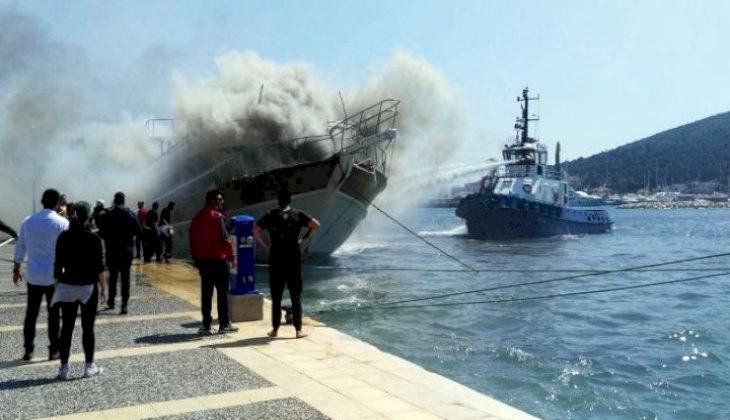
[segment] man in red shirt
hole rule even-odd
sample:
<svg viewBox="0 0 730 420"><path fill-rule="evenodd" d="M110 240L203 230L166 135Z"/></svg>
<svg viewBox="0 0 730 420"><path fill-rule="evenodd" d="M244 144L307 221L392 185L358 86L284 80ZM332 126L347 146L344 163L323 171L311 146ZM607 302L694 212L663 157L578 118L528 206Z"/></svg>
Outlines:
<svg viewBox="0 0 730 420"><path fill-rule="evenodd" d="M190 246L192 258L201 275L201 299L202 325L198 331L202 334L212 334L211 325L212 321L211 312L213 288L217 293L217 306L219 322L219 333L238 331L238 328L230 324L227 299L228 295L230 274L229 264L234 263L234 255L233 246L229 239L224 216L221 212L224 200L222 193L218 190L211 190L206 195L206 204L192 219L189 232Z"/></svg>

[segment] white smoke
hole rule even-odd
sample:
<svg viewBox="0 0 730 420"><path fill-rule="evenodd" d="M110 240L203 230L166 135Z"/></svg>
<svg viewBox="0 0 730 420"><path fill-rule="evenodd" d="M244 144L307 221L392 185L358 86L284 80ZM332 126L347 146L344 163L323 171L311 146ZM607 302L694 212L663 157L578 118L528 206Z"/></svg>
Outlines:
<svg viewBox="0 0 730 420"><path fill-rule="evenodd" d="M281 140L327 133L327 123L344 118L339 90L325 85L313 76L311 67L302 63L280 64L265 60L253 51L240 52L232 51L217 58L218 72L212 79L193 82L180 73L175 76L176 93L174 102L175 118L187 122L185 130L196 132L192 140L199 142L205 141L204 147L211 147L211 143L234 142L239 143ZM364 86L351 89L343 89L344 103L349 115L385 99L392 98L401 100L397 122L399 134L395 143L389 185L383 196L398 197L403 184L401 175L419 168L436 166L449 158L465 135L464 109L460 95L439 72L424 60L405 52L396 52L387 64L374 72ZM266 121L263 133L261 123L254 125L240 123L245 120Z"/></svg>
<svg viewBox="0 0 730 420"><path fill-rule="evenodd" d="M101 110L112 109L105 92L95 89L98 80L83 52L78 47L53 41L38 21L10 9L0 8L0 87L0 108L4 110L0 115L0 196L3 200L1 218L9 225L17 227L24 216L30 213L35 205L39 208L40 195L45 188L54 188L66 194L71 201L85 200L92 202L98 198L110 199L117 190L132 191L145 182L139 165L147 163L154 150L143 130L145 120L117 111L117 115L100 115Z"/></svg>
<svg viewBox="0 0 730 420"><path fill-rule="evenodd" d="M439 166L447 162L468 133L464 101L460 92L450 84L440 72L424 60L406 52L401 51L395 53L389 63L380 71L373 74L366 86L359 90L352 99L354 103L364 105L390 96L400 100L398 123L398 135L393 165L387 188L379 199L387 203L386 207L393 209L414 206L425 191L413 189L408 174Z"/></svg>

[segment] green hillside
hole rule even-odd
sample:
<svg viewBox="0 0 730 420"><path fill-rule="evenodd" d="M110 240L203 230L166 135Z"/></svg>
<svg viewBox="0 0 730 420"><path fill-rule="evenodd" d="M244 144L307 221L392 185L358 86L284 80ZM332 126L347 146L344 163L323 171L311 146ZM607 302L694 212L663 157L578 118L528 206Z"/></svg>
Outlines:
<svg viewBox="0 0 730 420"><path fill-rule="evenodd" d="M589 157L563 163L564 167L575 180L576 187L588 190L604 187L616 193L636 192L647 187L652 191L660 189L671 189L689 191L699 186L726 191L730 182L730 112L726 112L653 135L647 138L604 152Z"/></svg>

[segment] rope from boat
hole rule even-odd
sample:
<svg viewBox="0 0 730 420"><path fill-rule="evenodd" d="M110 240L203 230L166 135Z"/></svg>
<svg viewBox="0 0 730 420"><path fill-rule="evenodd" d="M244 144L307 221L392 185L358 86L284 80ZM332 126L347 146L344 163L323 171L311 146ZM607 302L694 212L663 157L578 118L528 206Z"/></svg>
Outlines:
<svg viewBox="0 0 730 420"><path fill-rule="evenodd" d="M303 264L303 268L311 270L324 270L355 272L425 272L448 273L472 273L473 271L464 269L434 268L391 267L359 267L345 266L323 265L313 265ZM506 269L477 269L476 272L481 273L530 273L534 274L549 273L590 273L603 274L612 273L614 270L602 269ZM636 272L705 272L730 271L730 267L718 267L716 268L675 268L637 269ZM261 263L255 265L258 267L267 268L269 264Z"/></svg>
<svg viewBox="0 0 730 420"><path fill-rule="evenodd" d="M412 303L476 293L480 293L519 287L550 283L594 276L617 273L635 271L669 265L702 260L706 259L730 256L730 253L717 254L676 260L666 262L630 267L620 269L597 272L591 272L563 277L512 284L496 286L486 288L456 292L442 294L416 298L399 300L357 307L340 309L335 311L350 311L382 307L386 307L394 305L401 305L405 303ZM707 275L709 277L713 277L726 274L730 272L722 272L724 273ZM429 306L440 305L438 304L431 304ZM705 278L704 276L698 278Z"/></svg>
<svg viewBox="0 0 730 420"><path fill-rule="evenodd" d="M427 308L462 305L485 304L508 303L530 301L583 295L604 293L636 289L653 287L681 283L725 276L730 275L730 271L725 272L681 279L639 284L639 285L620 286L611 288L599 289L544 295L515 298L485 300L477 301L435 303L426 305L414 305L384 306L372 305L359 308L349 309L347 311L355 310L374 309L406 309ZM342 312L334 309L334 311L321 311L324 312Z"/></svg>
<svg viewBox="0 0 730 420"><path fill-rule="evenodd" d="M380 212L389 219L408 232L428 245L435 249L439 252L457 263L462 266L467 268L468 271L473 272L478 272L478 270L474 268L452 255L412 230L399 221L379 207L362 195L358 194L359 197L365 201L371 206Z"/></svg>

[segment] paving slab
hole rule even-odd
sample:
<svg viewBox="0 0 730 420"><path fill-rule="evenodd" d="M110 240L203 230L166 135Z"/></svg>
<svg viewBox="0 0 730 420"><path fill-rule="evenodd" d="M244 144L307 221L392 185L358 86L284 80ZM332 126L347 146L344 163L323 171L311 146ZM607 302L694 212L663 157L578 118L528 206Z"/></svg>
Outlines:
<svg viewBox="0 0 730 420"><path fill-rule="evenodd" d="M286 399L278 399L237 406L220 409L199 411L195 412L171 416L158 417L161 419L168 420L199 420L208 419L212 420L221 419L257 419L261 420L278 419L284 420L288 419L295 420L325 420L331 418L321 413L302 401L295 398L288 398Z"/></svg>
<svg viewBox="0 0 730 420"><path fill-rule="evenodd" d="M21 419L89 412L111 408L128 407L146 403L174 400L233 391L268 387L272 384L250 370L212 349L195 349L158 354L106 359L98 362L104 369L101 375L93 378L83 378L83 363L71 364L71 380L61 381L54 379L59 365L47 363L37 366L28 366L0 369L0 419Z"/></svg>
<svg viewBox="0 0 730 420"><path fill-rule="evenodd" d="M129 312L127 316L165 314L172 312L184 312L197 311L197 308L189 303L177 298L172 297L166 294L159 294L144 297L136 296L131 298L128 307ZM26 307L26 303L23 299L23 303L0 305L0 327L7 327L14 326L21 327L24 323ZM119 316L119 302L114 310L108 310L104 307L99 310L97 314L97 320ZM47 311L45 301L42 305L37 322L38 328L45 328L47 321ZM77 319L78 324L80 321L80 315Z"/></svg>
<svg viewBox="0 0 730 420"><path fill-rule="evenodd" d="M130 347L136 347L185 342L206 339L197 332L198 324L190 317L179 317L168 319L152 319L137 321L130 319L119 319L120 322L108 323L98 323L95 327L96 351ZM23 346L23 334L22 330L7 332L0 332L0 361L9 361L16 360L22 356ZM49 342L46 329L37 329L35 343L35 356L41 358L47 357L47 349ZM71 353L74 354L83 352L81 344L82 329L78 324L74 330Z"/></svg>

